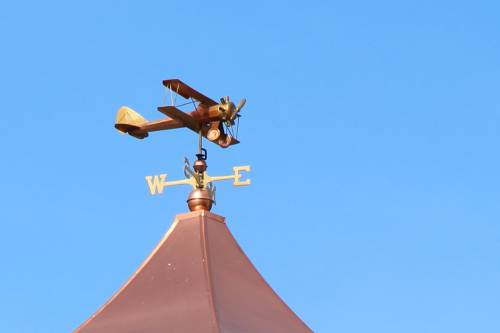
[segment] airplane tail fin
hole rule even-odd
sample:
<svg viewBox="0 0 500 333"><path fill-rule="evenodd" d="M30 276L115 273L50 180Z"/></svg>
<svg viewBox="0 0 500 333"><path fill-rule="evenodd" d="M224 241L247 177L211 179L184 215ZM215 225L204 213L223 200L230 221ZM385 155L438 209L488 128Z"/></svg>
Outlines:
<svg viewBox="0 0 500 333"><path fill-rule="evenodd" d="M136 136L129 132L139 129L141 125L147 122L147 120L137 112L126 106L122 106L118 111L116 116L115 127L118 131L124 134L128 133L134 136ZM146 135L147 137L147 132Z"/></svg>

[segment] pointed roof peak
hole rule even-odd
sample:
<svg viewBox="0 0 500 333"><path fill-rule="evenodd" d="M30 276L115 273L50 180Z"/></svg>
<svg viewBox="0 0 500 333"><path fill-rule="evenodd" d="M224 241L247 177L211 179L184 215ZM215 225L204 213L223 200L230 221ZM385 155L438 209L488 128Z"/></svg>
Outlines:
<svg viewBox="0 0 500 333"><path fill-rule="evenodd" d="M257 271L235 240L226 225L224 217L207 211L195 211L176 216L174 222L163 238L149 256L120 290L90 318L73 333L109 333L206 332L312 332L276 294Z"/></svg>

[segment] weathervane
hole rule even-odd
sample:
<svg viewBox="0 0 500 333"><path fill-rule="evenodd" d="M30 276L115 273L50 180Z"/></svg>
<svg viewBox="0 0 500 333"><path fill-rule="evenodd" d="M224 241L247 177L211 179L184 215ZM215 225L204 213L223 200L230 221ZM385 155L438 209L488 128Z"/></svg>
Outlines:
<svg viewBox="0 0 500 333"><path fill-rule="evenodd" d="M163 193L164 187L179 185L191 185L193 189L187 200L188 206L191 211L202 210L210 210L215 200L216 189L213 182L232 179L235 186L243 186L250 185L250 179L242 180L242 171L250 172L250 165L233 167L233 174L222 176L209 176L206 171L207 167L207 151L202 147L203 137L223 148L239 143L237 139L239 124L240 112L247 100L243 99L236 106L227 96L220 99L220 104L200 93L178 79L163 80L164 85L173 93L191 101L177 106L171 94L171 106L159 106L158 111L168 116L163 119L152 121L148 121L138 113L126 106L121 107L117 113L115 127L119 131L140 139L147 137L149 132L187 127L198 134L198 149L197 158L191 168L189 160L185 158L184 174L186 178L181 180L167 181L167 174L163 174L145 177L152 195ZM192 103L194 107L194 111L186 113L176 107ZM232 128L236 124L236 131Z"/></svg>

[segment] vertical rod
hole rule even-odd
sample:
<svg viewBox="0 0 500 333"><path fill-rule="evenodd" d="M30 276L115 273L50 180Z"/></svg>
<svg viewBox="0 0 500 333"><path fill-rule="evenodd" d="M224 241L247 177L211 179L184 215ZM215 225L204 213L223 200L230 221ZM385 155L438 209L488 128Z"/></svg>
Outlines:
<svg viewBox="0 0 500 333"><path fill-rule="evenodd" d="M198 139L198 154L202 154L202 134L201 125L200 127Z"/></svg>

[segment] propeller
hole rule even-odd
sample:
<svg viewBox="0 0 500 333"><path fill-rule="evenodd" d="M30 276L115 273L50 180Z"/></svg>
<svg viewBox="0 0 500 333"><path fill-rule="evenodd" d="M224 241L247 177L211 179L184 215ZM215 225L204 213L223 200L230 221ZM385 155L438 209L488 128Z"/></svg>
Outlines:
<svg viewBox="0 0 500 333"><path fill-rule="evenodd" d="M238 114L244 106L246 102L246 99L244 98L240 100L238 104L234 110L231 114L229 118L229 120L232 124L236 118L237 117L240 115Z"/></svg>
<svg viewBox="0 0 500 333"><path fill-rule="evenodd" d="M228 139L231 140L231 137L234 136L232 129L232 127L235 123L235 119L240 117L239 113L246 103L246 99L244 98L240 100L237 106L232 102L230 100L229 95L224 97L220 98L221 105L219 108L221 119L223 123L228 130L230 135L228 135Z"/></svg>

